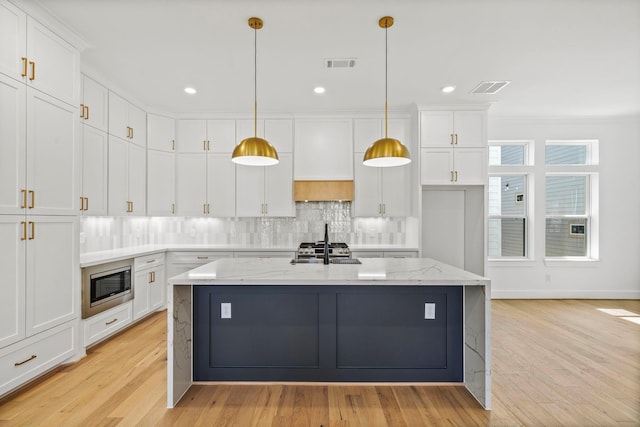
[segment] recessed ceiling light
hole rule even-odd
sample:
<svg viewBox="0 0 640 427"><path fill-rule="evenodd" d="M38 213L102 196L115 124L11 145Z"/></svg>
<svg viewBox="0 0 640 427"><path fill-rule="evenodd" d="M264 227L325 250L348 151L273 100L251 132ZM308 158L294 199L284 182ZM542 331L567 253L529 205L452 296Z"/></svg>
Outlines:
<svg viewBox="0 0 640 427"><path fill-rule="evenodd" d="M316 94L324 94L325 92L325 88L320 86L318 86L313 89Z"/></svg>
<svg viewBox="0 0 640 427"><path fill-rule="evenodd" d="M441 88L441 91L444 93L450 93L454 91L456 87L451 85L449 86L445 86Z"/></svg>
<svg viewBox="0 0 640 427"><path fill-rule="evenodd" d="M195 88L189 87L185 87L184 89L185 93L192 95L196 93L197 92Z"/></svg>

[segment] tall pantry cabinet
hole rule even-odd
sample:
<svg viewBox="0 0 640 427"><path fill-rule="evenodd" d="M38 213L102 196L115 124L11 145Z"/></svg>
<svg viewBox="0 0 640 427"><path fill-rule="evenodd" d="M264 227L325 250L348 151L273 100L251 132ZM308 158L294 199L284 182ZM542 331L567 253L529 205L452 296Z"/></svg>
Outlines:
<svg viewBox="0 0 640 427"><path fill-rule="evenodd" d="M79 164L78 134L79 52L71 45L11 3L0 0L0 112L2 119L0 130L0 164L3 174L0 191L0 270L3 274L2 297L0 301L0 396L74 355L78 351L79 285L78 250Z"/></svg>

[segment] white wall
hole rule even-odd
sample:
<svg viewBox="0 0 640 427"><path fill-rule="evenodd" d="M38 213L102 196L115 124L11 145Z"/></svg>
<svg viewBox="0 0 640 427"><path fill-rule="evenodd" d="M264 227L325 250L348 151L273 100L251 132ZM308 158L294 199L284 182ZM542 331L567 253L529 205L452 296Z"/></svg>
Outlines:
<svg viewBox="0 0 640 427"><path fill-rule="evenodd" d="M544 185L537 185L533 195L534 201L542 201L534 205L534 232L530 235L534 244L530 261L489 261L487 275L492 281L492 298L640 298L640 117L598 118L555 118L551 119L496 117L489 116L489 140L506 140L511 139L535 141L535 176L544 175L544 140L557 139L599 139L600 164L599 169L599 260L582 262L544 262Z"/></svg>

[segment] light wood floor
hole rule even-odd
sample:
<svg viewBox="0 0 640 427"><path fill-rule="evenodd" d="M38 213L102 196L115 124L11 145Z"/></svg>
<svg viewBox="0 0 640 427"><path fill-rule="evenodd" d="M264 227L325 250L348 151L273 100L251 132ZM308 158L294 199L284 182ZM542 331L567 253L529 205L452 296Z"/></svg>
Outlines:
<svg viewBox="0 0 640 427"><path fill-rule="evenodd" d="M158 313L107 342L90 350L87 358L60 370L34 385L0 402L0 425L103 426L145 425L212 426L477 426L640 426L640 325L597 309L602 308L625 309L640 315L640 301L550 300L498 300L492 302L493 354L493 411L484 411L463 388L456 386L237 385L193 386L176 409L166 410L166 313Z"/></svg>

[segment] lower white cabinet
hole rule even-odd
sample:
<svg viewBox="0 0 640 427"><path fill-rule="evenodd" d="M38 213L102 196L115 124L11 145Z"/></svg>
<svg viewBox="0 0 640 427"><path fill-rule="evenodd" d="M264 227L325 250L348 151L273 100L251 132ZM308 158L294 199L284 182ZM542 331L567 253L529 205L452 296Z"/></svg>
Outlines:
<svg viewBox="0 0 640 427"><path fill-rule="evenodd" d="M165 253L161 253L135 258L134 265L135 274L133 288L134 292L133 307L133 320L136 320L160 308L165 307L166 299L165 258Z"/></svg>
<svg viewBox="0 0 640 427"><path fill-rule="evenodd" d="M181 251L183 252L170 252L169 255L168 266L167 270L169 278L188 271L192 269L219 259L226 258L233 258L235 253L231 252L205 251L201 252Z"/></svg>
<svg viewBox="0 0 640 427"><path fill-rule="evenodd" d="M0 349L0 396L10 391L54 367L75 355L78 348L77 322L69 322L50 329L13 345Z"/></svg>
<svg viewBox="0 0 640 427"><path fill-rule="evenodd" d="M116 332L128 325L132 323L132 302L128 301L115 307L91 317L83 321L83 337L84 346L87 347L94 344Z"/></svg>

